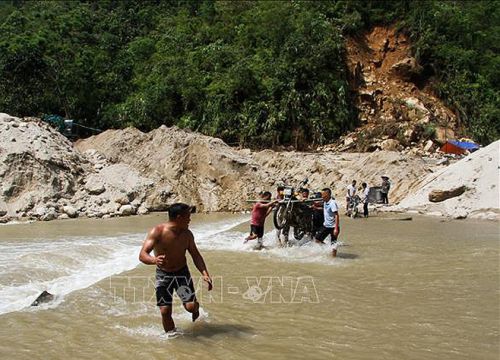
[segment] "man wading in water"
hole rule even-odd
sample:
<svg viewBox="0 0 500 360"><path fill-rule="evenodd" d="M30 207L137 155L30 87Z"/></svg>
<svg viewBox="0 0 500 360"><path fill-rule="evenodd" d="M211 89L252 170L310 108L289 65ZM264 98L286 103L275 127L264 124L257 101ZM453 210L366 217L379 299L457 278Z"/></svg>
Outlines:
<svg viewBox="0 0 500 360"><path fill-rule="evenodd" d="M185 309L192 314L192 320L195 321L199 316L199 304L196 298L192 279L187 264L185 255L187 250L190 254L196 267L202 274L203 278L208 284L208 290L212 290L212 281L206 267L204 260L196 246L193 235L189 228L191 209L187 204L177 203L170 206L168 210L169 218L168 222L158 225L149 232L140 251L139 260L148 265L156 265L156 296L162 319L163 326L167 336L172 337L178 334L172 317L172 298L174 289L182 301ZM149 254L154 250L154 256Z"/></svg>
<svg viewBox="0 0 500 360"><path fill-rule="evenodd" d="M330 188L324 188L321 193L321 196L323 200L323 204L324 220L322 227L317 231L315 235L315 239L317 243L323 243L326 238L329 234L331 238L332 250L332 256L335 257L337 256L337 249L338 245L337 240L340 232L339 221L338 206L336 202L332 197ZM321 205L312 205L317 208L321 208Z"/></svg>

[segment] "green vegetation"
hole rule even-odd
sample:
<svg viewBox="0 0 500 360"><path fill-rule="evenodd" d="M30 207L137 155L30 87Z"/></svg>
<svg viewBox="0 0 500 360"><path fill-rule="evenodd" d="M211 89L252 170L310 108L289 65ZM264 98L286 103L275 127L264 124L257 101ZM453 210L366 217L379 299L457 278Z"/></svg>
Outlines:
<svg viewBox="0 0 500 360"><path fill-rule="evenodd" d="M409 33L414 43L415 55L435 82L436 91L457 114L476 140L487 143L500 137L498 80L500 64L498 49L500 7L496 1L368 1L361 0L315 1L112 1L0 1L0 111L20 116L47 113L60 114L95 128L135 126L147 131L162 124L185 127L222 138L227 142L256 146L293 145L299 147L329 142L356 125L356 116L348 86L343 35L358 33L375 24L399 24L400 29Z"/></svg>

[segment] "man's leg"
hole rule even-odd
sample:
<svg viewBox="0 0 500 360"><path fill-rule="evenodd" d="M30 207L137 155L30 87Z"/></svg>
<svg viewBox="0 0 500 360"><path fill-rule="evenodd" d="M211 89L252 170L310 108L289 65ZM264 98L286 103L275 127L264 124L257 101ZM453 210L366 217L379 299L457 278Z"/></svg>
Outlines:
<svg viewBox="0 0 500 360"><path fill-rule="evenodd" d="M183 303L185 310L191 313L192 313L192 321L194 322L199 316L199 303L195 300L191 302Z"/></svg>
<svg viewBox="0 0 500 360"><path fill-rule="evenodd" d="M337 241L338 237L340 234L340 228L338 233L335 237L334 233L334 229L331 229L331 234L330 232L331 237L332 253L332 257L336 257L337 255L338 242Z"/></svg>
<svg viewBox="0 0 500 360"><path fill-rule="evenodd" d="M263 242L264 230L264 226L260 226L255 229L255 232L257 236L257 244L254 248L254 249L259 250L263 248Z"/></svg>
<svg viewBox="0 0 500 360"><path fill-rule="evenodd" d="M337 255L337 249L336 244L335 246L332 250L332 257L336 257Z"/></svg>
<svg viewBox="0 0 500 360"><path fill-rule="evenodd" d="M257 243L254 247L253 249L256 250L261 250L263 247L263 239L262 237L258 237L257 239Z"/></svg>
<svg viewBox="0 0 500 360"><path fill-rule="evenodd" d="M364 203L363 210L364 208L364 217L368 217L368 203Z"/></svg>
<svg viewBox="0 0 500 360"><path fill-rule="evenodd" d="M282 229L282 241L284 245L288 245L289 237L289 232L290 228L287 226Z"/></svg>
<svg viewBox="0 0 500 360"><path fill-rule="evenodd" d="M172 305L168 305L166 306L160 306L160 311L162 318L162 322L165 332L171 331L171 330L175 329L175 325L173 320L172 317Z"/></svg>
<svg viewBox="0 0 500 360"><path fill-rule="evenodd" d="M314 239L315 239L315 242L319 244L324 244L324 241L326 237L327 237L331 230L322 226L321 227L317 232Z"/></svg>
<svg viewBox="0 0 500 360"><path fill-rule="evenodd" d="M331 236L332 250L332 257L336 257L337 255L337 249L338 245L337 241L337 237L334 236L332 232Z"/></svg>
<svg viewBox="0 0 500 360"><path fill-rule="evenodd" d="M167 332L175 329L175 325L172 316L172 307L173 277L169 275L163 271L157 268L156 271L156 292L157 306L159 307L162 318L162 322L165 332Z"/></svg>
<svg viewBox="0 0 500 360"><path fill-rule="evenodd" d="M192 321L195 321L199 316L199 304L196 299L195 290L193 282L191 275L187 266L179 272L176 278L177 283L177 287L176 291L181 300L186 311L190 312L192 315Z"/></svg>
<svg viewBox="0 0 500 360"><path fill-rule="evenodd" d="M247 237L246 237L244 242L246 243L247 241L256 239L257 237L257 233L255 227L252 225L251 224L250 231L250 235Z"/></svg>

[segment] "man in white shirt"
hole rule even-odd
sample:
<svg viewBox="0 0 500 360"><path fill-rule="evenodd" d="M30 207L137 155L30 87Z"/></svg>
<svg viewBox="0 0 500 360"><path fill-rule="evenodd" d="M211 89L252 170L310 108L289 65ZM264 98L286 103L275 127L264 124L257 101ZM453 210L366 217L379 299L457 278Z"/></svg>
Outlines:
<svg viewBox="0 0 500 360"><path fill-rule="evenodd" d="M346 215L349 215L351 210L350 208L350 204L351 198L355 196L356 194L356 180L353 180L351 185L347 186L346 205Z"/></svg>
<svg viewBox="0 0 500 360"><path fill-rule="evenodd" d="M336 258L337 250L337 240L340 230L339 225L339 221L338 206L335 200L331 196L331 189L327 188L324 188L321 193L323 201L324 220L323 225L317 232L315 235L315 241L318 243L324 243L324 241L329 234L331 236L332 252L332 256Z"/></svg>
<svg viewBox="0 0 500 360"><path fill-rule="evenodd" d="M367 218L368 216L368 198L370 189L367 185L367 183L363 182L362 185L362 199L363 203L364 217Z"/></svg>

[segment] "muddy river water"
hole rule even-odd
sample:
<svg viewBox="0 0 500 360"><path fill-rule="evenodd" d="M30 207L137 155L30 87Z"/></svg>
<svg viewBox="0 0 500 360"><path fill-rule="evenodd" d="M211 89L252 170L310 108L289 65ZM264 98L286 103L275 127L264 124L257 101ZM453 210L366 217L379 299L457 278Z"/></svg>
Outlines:
<svg viewBox="0 0 500 360"><path fill-rule="evenodd" d="M129 359L133 358L186 359L498 359L500 355L500 286L499 227L497 222L471 221L444 221L437 218L413 217L413 221L399 221L392 215L353 220L343 218L339 258L330 259L328 246L312 244L283 248L276 245L270 221L264 241L268 249L256 252L242 242L248 230L248 214L195 214L191 226L214 280L214 290L209 293L189 259L202 308L200 320L193 324L176 297L174 301L174 319L184 334L176 339L165 339L154 297L154 267L139 264L137 255L147 230L164 219L164 213L149 216L99 220L84 219L0 226L0 359L66 358L91 359ZM56 295L51 303L35 307L28 306L43 289Z"/></svg>

